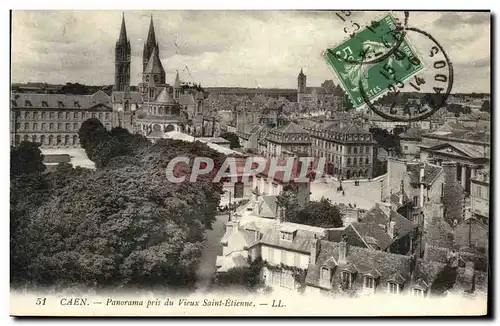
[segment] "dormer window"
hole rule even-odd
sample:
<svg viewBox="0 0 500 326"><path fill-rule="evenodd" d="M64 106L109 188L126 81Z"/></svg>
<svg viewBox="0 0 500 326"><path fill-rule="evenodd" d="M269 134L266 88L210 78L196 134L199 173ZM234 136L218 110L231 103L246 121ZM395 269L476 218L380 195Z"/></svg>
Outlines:
<svg viewBox="0 0 500 326"><path fill-rule="evenodd" d="M64 103L62 101L58 101L58 106L59 108L63 108L64 107Z"/></svg>
<svg viewBox="0 0 500 326"><path fill-rule="evenodd" d="M75 100L74 105L76 108L80 108L80 105L78 101L76 101Z"/></svg>
<svg viewBox="0 0 500 326"><path fill-rule="evenodd" d="M25 100L25 106L27 107L31 107L32 105L30 101L29 100Z"/></svg>
<svg viewBox="0 0 500 326"><path fill-rule="evenodd" d="M352 273L351 273L347 271L342 271L341 274L341 282L342 282L344 287L349 288L351 288L352 284Z"/></svg>
<svg viewBox="0 0 500 326"><path fill-rule="evenodd" d="M424 293L423 289L417 288L412 288L411 293L413 296L420 297L424 297Z"/></svg>
<svg viewBox="0 0 500 326"><path fill-rule="evenodd" d="M42 101L42 107L48 107L48 102L46 101Z"/></svg>
<svg viewBox="0 0 500 326"><path fill-rule="evenodd" d="M375 280L374 278L369 276L366 276L365 275L363 285L364 283L364 289L370 290L374 290L375 288Z"/></svg>
<svg viewBox="0 0 500 326"><path fill-rule="evenodd" d="M387 285L387 289L388 293L395 294L399 294L399 293L401 289L401 285L395 282L388 282Z"/></svg>
<svg viewBox="0 0 500 326"><path fill-rule="evenodd" d="M321 279L325 281L326 281L330 280L331 274L330 269L326 267L322 267L321 270Z"/></svg>
<svg viewBox="0 0 500 326"><path fill-rule="evenodd" d="M281 231L280 234L280 238L283 240L292 241L293 239L293 233Z"/></svg>

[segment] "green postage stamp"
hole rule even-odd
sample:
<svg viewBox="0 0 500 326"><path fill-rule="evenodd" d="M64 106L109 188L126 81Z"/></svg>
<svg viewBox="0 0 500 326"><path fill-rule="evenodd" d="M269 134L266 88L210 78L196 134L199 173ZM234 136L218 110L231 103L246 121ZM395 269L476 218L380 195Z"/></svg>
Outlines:
<svg viewBox="0 0 500 326"><path fill-rule="evenodd" d="M365 100L361 94L360 87L362 87L367 101L372 102L388 92L397 92L396 89L402 87L405 81L418 73L424 67L417 54L405 34L403 28L398 27L396 20L391 14L387 14L381 20L373 22L335 47L326 49L324 56L338 77L355 108L365 106Z"/></svg>

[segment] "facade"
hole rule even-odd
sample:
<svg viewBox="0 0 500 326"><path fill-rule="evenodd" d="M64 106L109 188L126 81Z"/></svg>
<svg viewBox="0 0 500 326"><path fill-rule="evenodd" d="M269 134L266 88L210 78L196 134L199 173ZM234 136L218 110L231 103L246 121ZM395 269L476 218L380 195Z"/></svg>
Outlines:
<svg viewBox="0 0 500 326"><path fill-rule="evenodd" d="M420 149L419 145L421 145L422 141L421 133L423 133L421 129L415 128L410 128L405 132L399 135L401 151L401 155L406 159L415 159L420 157Z"/></svg>
<svg viewBox="0 0 500 326"><path fill-rule="evenodd" d="M489 197L490 195L490 170L479 170L474 177L471 178L471 190L470 194L471 202L471 210L473 215L477 218L489 224L489 219L490 213L489 209L490 205Z"/></svg>
<svg viewBox="0 0 500 326"><path fill-rule="evenodd" d="M277 128L270 129L266 136L267 146L266 155L274 157L285 157L289 156L284 151L300 154L307 154L310 152L311 140L309 133L304 129L295 123L293 122L289 122Z"/></svg>
<svg viewBox="0 0 500 326"><path fill-rule="evenodd" d="M342 179L372 178L374 173L374 164L376 156L376 144L371 134L361 122L334 121L336 120L315 124L317 125L303 128L310 132L312 140L311 154L315 157L325 157L328 168L328 173Z"/></svg>
<svg viewBox="0 0 500 326"><path fill-rule="evenodd" d="M82 123L89 118L98 118L109 131L113 125L113 116L111 99L105 92L99 91L92 95L37 94L21 93L11 93L11 145L15 146L22 141L28 141L40 143L43 148L68 148L79 147L78 131Z"/></svg>
<svg viewBox="0 0 500 326"><path fill-rule="evenodd" d="M445 125L436 131L422 135L421 156L421 160L432 160L438 163L445 161L452 161L457 163L457 179L466 191L470 193L470 179L476 175L477 171L490 165L490 135L488 130L481 131L470 128L466 128L459 124L455 123Z"/></svg>

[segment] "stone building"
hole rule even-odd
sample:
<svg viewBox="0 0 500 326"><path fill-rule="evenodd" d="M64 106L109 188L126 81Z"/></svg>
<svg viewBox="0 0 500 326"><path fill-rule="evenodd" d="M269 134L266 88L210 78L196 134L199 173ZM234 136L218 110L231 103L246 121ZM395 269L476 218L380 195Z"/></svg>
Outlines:
<svg viewBox="0 0 500 326"><path fill-rule="evenodd" d="M79 147L78 131L82 123L89 118L98 118L109 131L113 125L113 116L111 99L105 92L99 91L91 95L40 94L18 93L11 94L11 145L16 145L23 141L40 142L43 148L64 148Z"/></svg>
<svg viewBox="0 0 500 326"><path fill-rule="evenodd" d="M310 154L311 140L309 133L303 128L293 122L289 122L277 128L270 129L266 136L267 146L266 155L274 157L286 157L285 150L289 152L300 154Z"/></svg>
<svg viewBox="0 0 500 326"><path fill-rule="evenodd" d="M470 195L471 199L471 210L475 217L489 224L489 217L490 213L489 209L490 203L489 199L490 197L490 172L488 168L484 170L479 170L474 177L471 178L471 191Z"/></svg>
<svg viewBox="0 0 500 326"><path fill-rule="evenodd" d="M338 121L334 120L316 124L317 125L303 128L310 132L312 140L311 155L317 157L325 157L328 168L328 173L342 179L372 178L374 171L374 163L376 156L376 144L371 134L361 122L343 121Z"/></svg>

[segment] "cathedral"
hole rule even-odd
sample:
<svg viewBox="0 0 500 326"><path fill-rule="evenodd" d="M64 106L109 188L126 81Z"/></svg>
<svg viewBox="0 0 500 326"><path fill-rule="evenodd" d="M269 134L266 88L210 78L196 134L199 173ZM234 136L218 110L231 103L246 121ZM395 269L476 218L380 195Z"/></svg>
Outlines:
<svg viewBox="0 0 500 326"><path fill-rule="evenodd" d="M156 39L152 15L146 41L143 47L142 68L142 79L137 90L132 91L130 84L131 50L131 43L127 36L125 19L123 15L119 36L115 46L115 82L113 91L111 95L115 119L114 125L123 127L132 132L140 133L151 139L161 138L163 133L175 130L194 134L197 130L196 126L203 122L203 117L207 115L207 109L204 104L206 95L200 85L191 85L180 81L178 70L171 86L167 81L167 76L160 58L160 45Z"/></svg>
<svg viewBox="0 0 500 326"><path fill-rule="evenodd" d="M327 80L322 83L320 87L307 87L307 77L301 68L301 70L297 77L297 101L301 110L310 111L342 111L344 108L344 103L345 93L339 85L335 86L332 80Z"/></svg>

